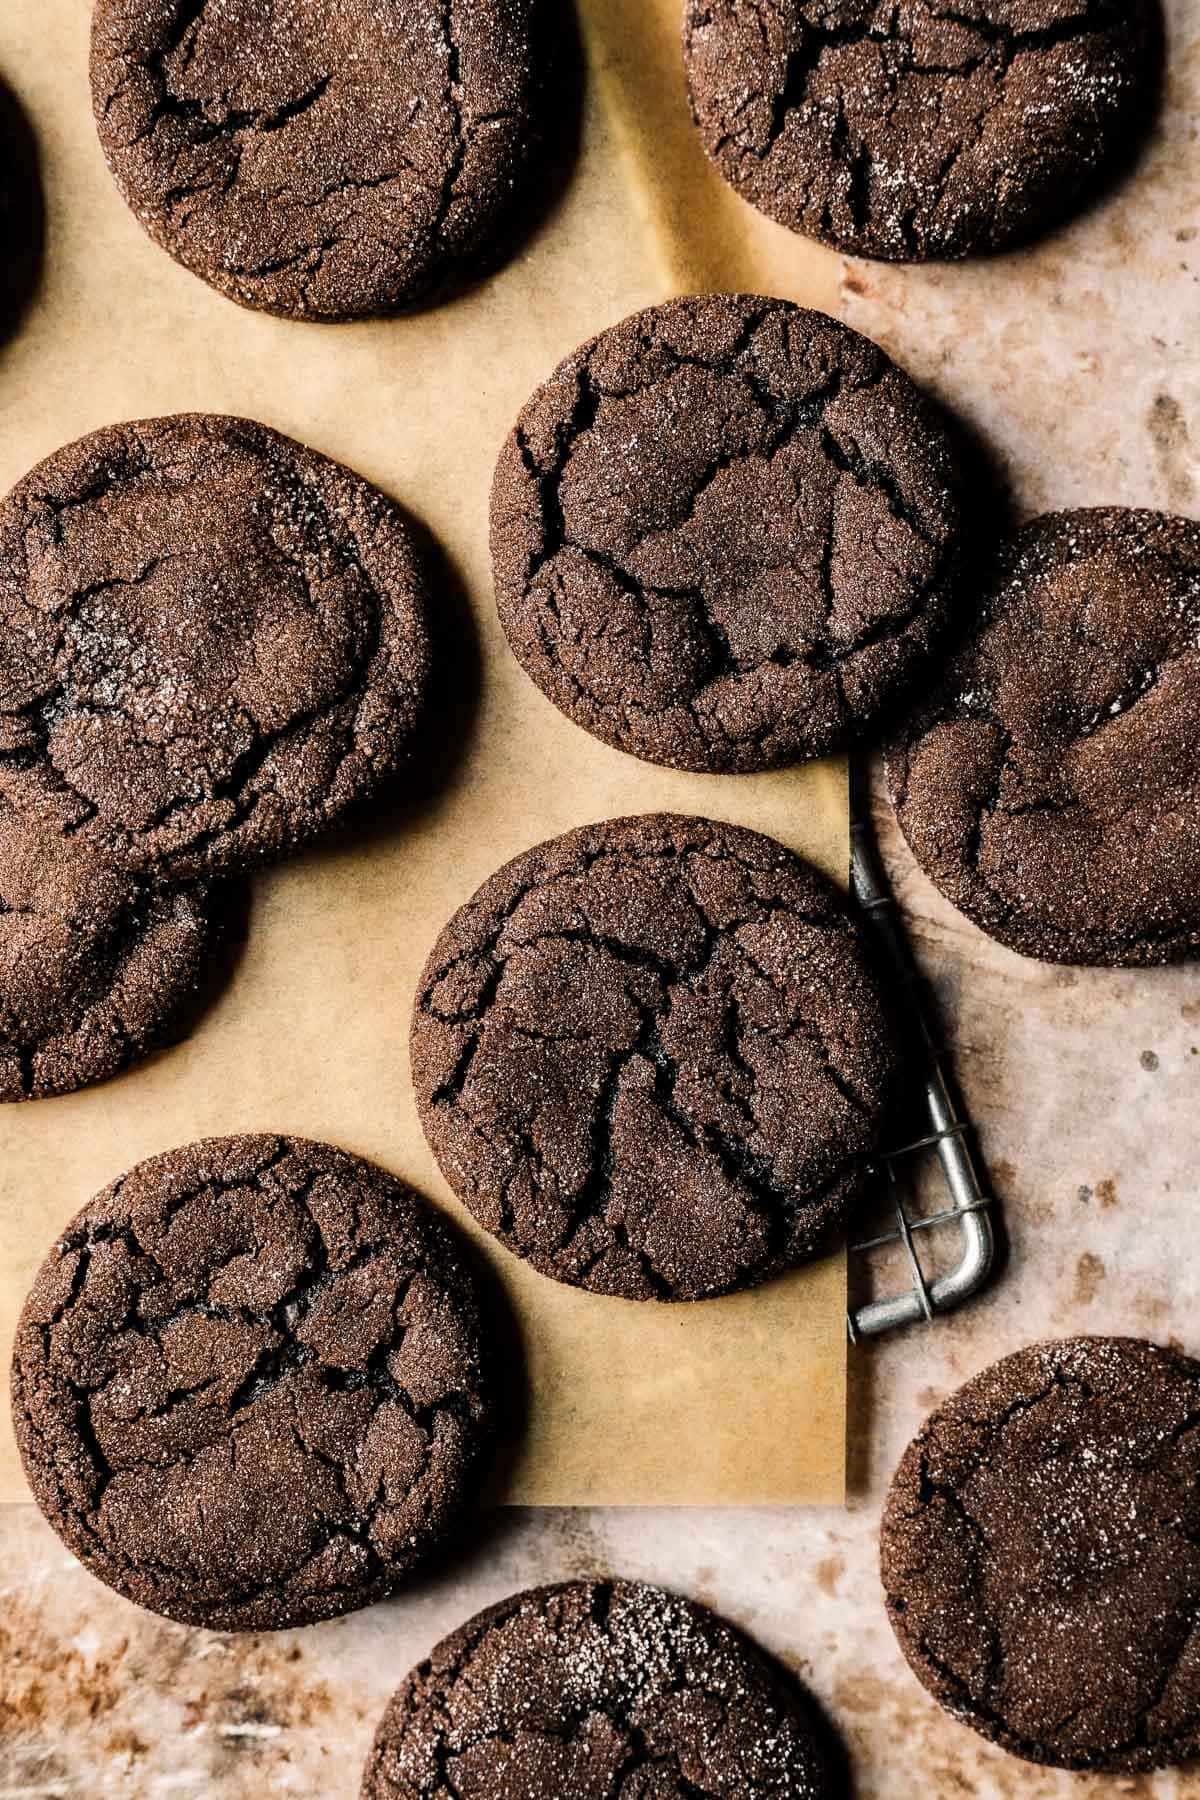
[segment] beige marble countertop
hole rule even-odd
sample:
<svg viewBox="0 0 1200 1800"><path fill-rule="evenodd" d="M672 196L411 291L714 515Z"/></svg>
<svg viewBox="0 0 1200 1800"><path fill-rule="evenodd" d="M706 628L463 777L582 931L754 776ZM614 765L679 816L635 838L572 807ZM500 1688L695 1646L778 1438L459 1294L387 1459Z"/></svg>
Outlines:
<svg viewBox="0 0 1200 1800"><path fill-rule="evenodd" d="M0 1515L0 1798L308 1795L349 1800L377 1717L395 1683L440 1635L480 1606L524 1584L600 1570L653 1579L712 1602L805 1676L848 1741L858 1800L1058 1800L1063 1795L1200 1796L1200 1772L1113 1780L1039 1771L996 1752L938 1710L908 1674L883 1616L875 1568L877 1514L892 1465L925 1411L973 1370L1036 1336L1098 1329L1138 1332L1200 1352L1200 1259L1192 1254L1200 1125L1200 974L1195 967L1145 973L1062 970L1030 963L988 942L938 898L899 845L881 802L879 831L921 960L932 983L1007 1224L1007 1262L989 1292L950 1319L854 1350L852 1361L850 1501L844 1510L757 1512L513 1511L486 1522L469 1558L443 1578L385 1606L304 1632L241 1639L188 1630L136 1611L83 1574L30 1507ZM964 416L1000 461L1020 510L1097 501L1200 509L1200 0L1170 0L1168 89L1160 129L1139 167L1108 202L1038 249L994 263L939 271L845 265L843 316L879 339Z"/></svg>

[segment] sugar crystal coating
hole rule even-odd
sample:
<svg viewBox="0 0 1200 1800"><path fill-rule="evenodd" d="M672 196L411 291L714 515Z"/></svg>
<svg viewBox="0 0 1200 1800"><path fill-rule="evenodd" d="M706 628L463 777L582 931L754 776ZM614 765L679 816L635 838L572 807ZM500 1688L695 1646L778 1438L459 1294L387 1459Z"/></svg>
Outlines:
<svg viewBox="0 0 1200 1800"><path fill-rule="evenodd" d="M715 295L668 302L613 326L569 357L525 405L499 459L492 494L491 543L498 609L509 642L525 670L563 712L604 741L647 760L696 770L746 772L817 756L860 736L921 667L948 613L961 519L955 461L945 428L911 382L872 342L821 314L755 295Z"/></svg>
<svg viewBox="0 0 1200 1800"><path fill-rule="evenodd" d="M412 1064L422 1122L448 1180L482 1224L547 1275L591 1290L635 1299L692 1300L751 1286L825 1249L863 1189L893 1073L894 1053L884 1009L854 921L840 892L800 858L764 835L703 819L648 815L581 828L528 851L494 875L444 929L422 974L412 1020Z"/></svg>
<svg viewBox="0 0 1200 1800"><path fill-rule="evenodd" d="M1200 719L1200 523L1146 511L1110 508L1048 514L1032 521L1005 546L970 633L887 749L888 776L899 822L917 859L950 900L990 934L1024 954L1067 963L1151 965L1188 957L1200 950L1200 766L1195 752Z"/></svg>
<svg viewBox="0 0 1200 1800"><path fill-rule="evenodd" d="M521 192L537 137L539 60L534 39L535 0L98 0L93 17L91 88L101 143L118 186L148 232L184 265L240 304L295 317L337 319L382 313L423 298L491 254Z"/></svg>
<svg viewBox="0 0 1200 1800"><path fill-rule="evenodd" d="M353 472L250 420L186 413L106 428L61 449L31 471L0 505L0 791L48 839L72 837L85 849L128 868L183 880L278 856L307 841L393 777L408 754L430 676L425 580L409 527L392 501Z"/></svg>
<svg viewBox="0 0 1200 1800"><path fill-rule="evenodd" d="M142 1162L99 1195L72 1221L42 1266L17 1326L12 1379L14 1425L30 1487L52 1526L91 1572L133 1601L177 1620L227 1630L260 1630L308 1623L349 1611L391 1593L447 1539L474 1493L489 1419L489 1371L474 1287L443 1227L411 1191L373 1165L323 1144L287 1137L243 1136L205 1140Z"/></svg>
<svg viewBox="0 0 1200 1800"><path fill-rule="evenodd" d="M203 885L167 891L103 863L69 838L46 843L7 803L0 799L0 1100L12 1101L71 1091L114 1075L168 1039L200 983L207 958L220 936L228 896Z"/></svg>
<svg viewBox="0 0 1200 1800"><path fill-rule="evenodd" d="M1200 1363L1134 1338L1076 1338L1034 1345L1005 1358L971 1380L929 1418L902 1458L886 1504L881 1532L882 1576L891 1621L914 1672L937 1699L965 1723L1023 1758L1064 1768L1137 1772L1189 1760L1200 1744Z"/></svg>
<svg viewBox="0 0 1200 1800"><path fill-rule="evenodd" d="M640 1582L593 1579L521 1592L478 1615L441 1643L405 1680L386 1710L364 1773L362 1800L611 1800L680 1800L699 1793L720 1800L833 1800L823 1735L805 1695L733 1628L701 1606Z"/></svg>
<svg viewBox="0 0 1200 1800"><path fill-rule="evenodd" d="M684 39L691 107L706 150L728 181L749 201L782 223L852 254L902 261L954 258L1001 249L1040 233L1076 209L1134 139L1152 100L1158 33L1155 0L962 0L952 6L908 0L686 0Z"/></svg>

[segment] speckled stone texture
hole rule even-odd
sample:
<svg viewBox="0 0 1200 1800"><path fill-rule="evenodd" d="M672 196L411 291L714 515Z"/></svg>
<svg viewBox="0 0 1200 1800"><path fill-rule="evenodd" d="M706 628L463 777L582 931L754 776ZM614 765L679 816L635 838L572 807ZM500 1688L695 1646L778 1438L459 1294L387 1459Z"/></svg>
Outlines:
<svg viewBox="0 0 1200 1800"><path fill-rule="evenodd" d="M544 1587L513 1596L472 1619L442 1643L403 1683L383 1716L364 1775L361 1800L638 1800L680 1800L700 1793L714 1800L833 1800L817 1724L799 1690L732 1628L703 1607L641 1583L607 1580Z"/></svg>
<svg viewBox="0 0 1200 1800"><path fill-rule="evenodd" d="M338 319L395 311L470 272L495 245L522 188L537 136L536 0L220 0L97 0L93 18L91 82L99 136L117 185L151 236L189 269L241 304L292 317Z"/></svg>
<svg viewBox="0 0 1200 1800"><path fill-rule="evenodd" d="M314 1622L361 1607L392 1591L447 1540L475 1491L489 1413L486 1355L474 1288L443 1227L407 1188L374 1166L325 1145L294 1138L243 1136L206 1140L140 1163L81 1211L44 1262L18 1324L12 1374L13 1422L30 1486L52 1526L92 1573L129 1599L176 1620L226 1630L262 1630Z"/></svg>
<svg viewBox="0 0 1200 1800"><path fill-rule="evenodd" d="M564 713L609 744L651 761L694 770L746 772L819 756L858 737L919 669L949 610L960 519L955 460L943 424L906 376L874 344L820 313L752 295L717 295L673 301L635 315L583 345L531 396L499 458L492 495L491 542L498 610L510 644L526 672Z"/></svg>
<svg viewBox="0 0 1200 1800"><path fill-rule="evenodd" d="M1019 1756L1066 1768L1134 1772L1189 1760L1200 1746L1200 1672L1195 1649L1200 1618L1200 1363L1136 1339L1075 1338L1022 1349L972 1379L928 1420L903 1457L888 1497L881 1533L882 1573L891 1623L917 1676L956 1716Z"/></svg>
<svg viewBox="0 0 1200 1800"><path fill-rule="evenodd" d="M121 866L179 880L224 871L285 853L330 826L355 803L378 791L402 765L421 713L430 669L425 582L410 530L392 501L351 471L254 422L198 413L108 427L59 450L31 471L0 505L0 791L50 840L62 836Z"/></svg>
<svg viewBox="0 0 1200 1800"><path fill-rule="evenodd" d="M691 107L706 150L728 181L754 205L782 223L856 255L911 262L999 250L1043 232L1079 207L1111 164L1126 154L1153 103L1159 34L1155 0L967 0L951 8L914 0L899 5L870 0L687 0L684 37Z"/></svg>
<svg viewBox="0 0 1200 1800"><path fill-rule="evenodd" d="M10 806L0 800L0 1101L15 1101L71 1091L115 1074L170 1039L194 997L225 920L228 896L200 886L168 892L105 865L69 839L48 848Z"/></svg>
<svg viewBox="0 0 1200 1800"><path fill-rule="evenodd" d="M447 1179L481 1222L509 1248L555 1279L631 1299L694 1300L754 1285L824 1248L861 1192L892 1079L894 1052L882 1003L847 905L831 883L774 840L733 826L663 813L585 827L535 848L500 870L448 924L426 964L413 1013L412 1064L422 1122Z"/></svg>
<svg viewBox="0 0 1200 1800"><path fill-rule="evenodd" d="M1049 514L1028 524L1005 548L992 587L981 598L978 625L901 730L887 757L891 788L901 826L917 858L950 899L990 934L1023 953L1069 963L1146 965L1194 956L1200 949L1200 773L1195 752L1200 725L1200 523L1150 512L1110 508Z"/></svg>

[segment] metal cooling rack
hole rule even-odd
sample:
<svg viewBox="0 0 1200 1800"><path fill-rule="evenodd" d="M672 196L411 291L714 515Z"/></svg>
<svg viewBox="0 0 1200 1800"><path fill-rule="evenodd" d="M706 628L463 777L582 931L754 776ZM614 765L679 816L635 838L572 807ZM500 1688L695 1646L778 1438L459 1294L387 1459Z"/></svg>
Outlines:
<svg viewBox="0 0 1200 1800"><path fill-rule="evenodd" d="M932 1322L936 1315L959 1307L985 1284L994 1260L994 1236L988 1209L993 1205L972 1152L973 1127L956 1102L944 1059L933 1029L920 975L875 845L863 770L852 771L851 884L854 897L879 945L885 975L893 980L900 1018L917 1065L913 1084L916 1136L878 1154L875 1164L885 1192L879 1197L880 1233L851 1245L851 1254L867 1263L885 1253L894 1259L897 1245L911 1284L849 1309L847 1322L851 1341L919 1321ZM911 1206L913 1168L922 1160L936 1157L950 1202L927 1212ZM930 1265L934 1251L943 1260L954 1233L958 1233L958 1259L935 1274Z"/></svg>

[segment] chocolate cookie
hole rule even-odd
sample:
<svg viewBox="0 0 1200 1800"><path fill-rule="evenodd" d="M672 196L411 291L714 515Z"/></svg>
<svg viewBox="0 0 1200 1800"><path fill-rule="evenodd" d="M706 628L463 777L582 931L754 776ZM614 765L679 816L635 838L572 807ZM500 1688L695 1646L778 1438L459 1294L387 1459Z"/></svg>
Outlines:
<svg viewBox="0 0 1200 1800"><path fill-rule="evenodd" d="M338 319L388 312L413 301L478 263L505 227L531 158L538 107L534 18L537 0L300 0L283 7L270 0L97 0L93 17L91 73L93 101L102 148L121 192L151 236L178 261L240 304L287 316Z"/></svg>
<svg viewBox="0 0 1200 1800"><path fill-rule="evenodd" d="M927 1421L900 1464L884 1511L881 1568L890 1618L910 1664L930 1693L959 1718L1019 1757L1064 1768L1134 1772L1181 1762L1200 1752L1200 1377L1200 1364L1137 1339L1082 1338L1032 1346L1006 1358L969 1382Z"/></svg>
<svg viewBox="0 0 1200 1800"><path fill-rule="evenodd" d="M50 1524L91 1572L129 1599L178 1621L226 1630L258 1630L304 1624L353 1610L388 1594L444 1542L474 1489L488 1411L479 1316L473 1286L441 1225L407 1188L374 1166L322 1144L285 1137L244 1136L206 1140L143 1162L93 1200L68 1227L40 1270L19 1322L13 1364L13 1417L27 1478Z"/></svg>
<svg viewBox="0 0 1200 1800"><path fill-rule="evenodd" d="M1045 230L1079 208L1103 173L1129 146L1151 105L1159 35L1154 0L969 0L950 8L921 0L899 7L881 0L687 0L684 33L690 100L704 146L728 182L763 213L848 253L899 261L954 258L1006 248Z"/></svg>
<svg viewBox="0 0 1200 1800"><path fill-rule="evenodd" d="M1195 750L1200 731L1200 523L1149 512L1096 509L1046 515L1025 527L1007 547L974 636L958 653L888 752L889 781L900 824L917 860L950 900L993 937L1027 955L1069 963L1146 965L1187 957L1200 949L1200 777Z"/></svg>
<svg viewBox="0 0 1200 1800"><path fill-rule="evenodd" d="M364 1774L362 1800L610 1800L668 1800L702 1794L716 1800L823 1800L832 1794L818 1721L801 1693L738 1632L707 1609L643 1583L593 1579L528 1590L482 1612L442 1642L406 1679L384 1713Z"/></svg>
<svg viewBox="0 0 1200 1800"><path fill-rule="evenodd" d="M537 847L502 868L447 925L423 971L414 1012L411 1059L422 1123L447 1179L486 1229L544 1273L595 1292L637 1299L691 1300L753 1285L822 1249L862 1188L891 1075L893 1053L878 995L847 906L832 885L781 845L756 833L702 819L651 815L584 827Z"/></svg>
<svg viewBox="0 0 1200 1800"><path fill-rule="evenodd" d="M15 1101L71 1091L114 1075L171 1038L192 999L219 931L223 904L202 886L169 892L106 866L68 838L47 848L12 808L0 800L0 1101Z"/></svg>
<svg viewBox="0 0 1200 1800"><path fill-rule="evenodd" d="M55 453L21 481L0 507L0 790L49 837L65 836L123 866L186 878L276 856L309 839L386 781L402 761L419 714L430 669L423 580L410 532L393 503L358 475L256 423L206 415L181 415L104 429Z"/></svg>
<svg viewBox="0 0 1200 1800"><path fill-rule="evenodd" d="M752 771L823 754L859 734L921 661L945 614L959 523L954 463L944 430L911 382L873 343L826 317L777 300L721 294L675 301L636 315L582 346L527 403L499 459L492 495L491 544L499 613L510 643L523 668L564 713L604 741L653 762L703 771Z"/></svg>

